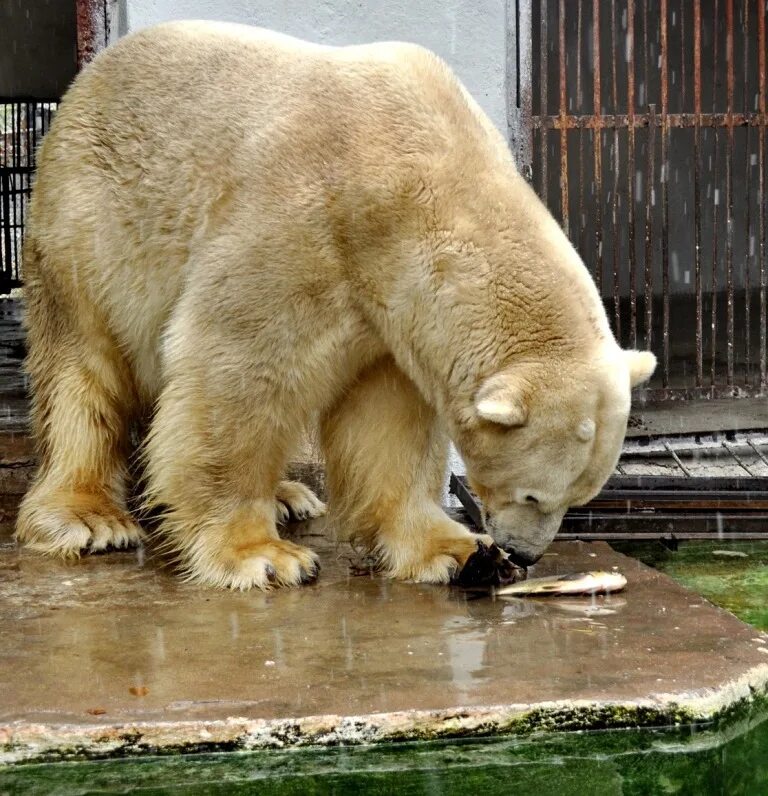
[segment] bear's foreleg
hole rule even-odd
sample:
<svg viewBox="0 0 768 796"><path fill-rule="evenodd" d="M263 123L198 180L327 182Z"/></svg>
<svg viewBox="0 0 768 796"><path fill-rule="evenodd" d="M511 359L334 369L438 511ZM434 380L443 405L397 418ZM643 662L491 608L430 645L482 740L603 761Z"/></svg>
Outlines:
<svg viewBox="0 0 768 796"><path fill-rule="evenodd" d="M147 505L162 510L162 521L158 533L162 544L176 556L189 579L208 585L241 589L298 585L317 576L317 556L307 548L280 538L276 522L287 519L287 514L304 519L324 513L324 506L304 485L281 480L286 456L302 426L295 418L286 416L285 407L292 404L269 395L272 387L246 378L249 362L238 363L234 348L224 356L186 356L169 363L169 378L160 398L145 449L148 481Z"/></svg>
<svg viewBox="0 0 768 796"><path fill-rule="evenodd" d="M322 432L331 519L341 532L359 540L377 555L386 574L397 579L446 584L478 549L478 541L491 545L491 537L473 533L447 516L439 505L441 488L446 471L448 441L433 412L410 381L388 357L379 361L365 371L337 405L324 418Z"/></svg>

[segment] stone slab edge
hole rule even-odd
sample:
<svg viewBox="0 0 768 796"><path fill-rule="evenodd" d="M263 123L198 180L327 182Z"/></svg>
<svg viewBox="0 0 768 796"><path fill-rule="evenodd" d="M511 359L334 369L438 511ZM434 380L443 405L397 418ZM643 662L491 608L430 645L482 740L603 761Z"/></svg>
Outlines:
<svg viewBox="0 0 768 796"><path fill-rule="evenodd" d="M60 760L97 759L157 754L280 749L295 747L345 746L423 740L528 734L533 732L685 725L706 723L721 719L768 697L768 662L748 670L745 674L716 688L682 693L661 693L639 700L564 700L535 703L383 713L354 716L329 715L279 719L252 719L235 717L208 721L130 722L119 724L40 724L18 721L0 726L0 765Z"/></svg>

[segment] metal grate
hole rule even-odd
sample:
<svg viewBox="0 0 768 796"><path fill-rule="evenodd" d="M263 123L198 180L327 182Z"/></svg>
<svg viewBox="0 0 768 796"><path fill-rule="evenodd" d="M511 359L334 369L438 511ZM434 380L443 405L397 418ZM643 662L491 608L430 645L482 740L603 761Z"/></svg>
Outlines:
<svg viewBox="0 0 768 796"><path fill-rule="evenodd" d="M509 119L511 139L521 167L556 215L589 266L610 313L615 332L623 345L653 349L662 363L649 395L661 398L764 395L767 391L766 364L766 130L768 123L766 80L766 2L757 0L514 0L515 30L511 32L510 69L515 73Z"/></svg>
<svg viewBox="0 0 768 796"><path fill-rule="evenodd" d="M36 149L40 140L49 127L53 115L57 106L56 102L26 101L15 101L4 102L0 99L0 293L5 293L20 284L22 271L21 252L27 202L30 196Z"/></svg>

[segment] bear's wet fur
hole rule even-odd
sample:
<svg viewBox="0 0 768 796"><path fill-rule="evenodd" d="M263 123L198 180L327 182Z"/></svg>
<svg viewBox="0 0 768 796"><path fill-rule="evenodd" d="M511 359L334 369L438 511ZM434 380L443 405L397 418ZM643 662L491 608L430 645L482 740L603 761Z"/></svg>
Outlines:
<svg viewBox="0 0 768 796"><path fill-rule="evenodd" d="M599 296L581 260L559 227L517 171L505 141L444 63L421 47L393 42L332 49L258 29L221 23L182 22L139 31L105 50L73 81L41 149L23 260L34 430L42 460L37 477L20 510L17 537L34 549L57 556L136 544L144 533L128 510L125 488L132 422L149 416L150 430L140 452L147 472L146 505L162 511L158 535L189 577L206 584L242 589L301 584L317 575L317 558L310 549L280 538L277 526L289 517L316 518L326 508L307 487L283 479L285 463L306 430L317 429L327 470L330 523L374 552L390 577L445 584L491 536L473 534L442 512L439 502L450 438L464 457L471 483L485 504L487 531L519 559L534 560L551 541L566 507L595 495L615 466L626 427L631 386L651 376L653 355L620 350L611 333Z"/></svg>

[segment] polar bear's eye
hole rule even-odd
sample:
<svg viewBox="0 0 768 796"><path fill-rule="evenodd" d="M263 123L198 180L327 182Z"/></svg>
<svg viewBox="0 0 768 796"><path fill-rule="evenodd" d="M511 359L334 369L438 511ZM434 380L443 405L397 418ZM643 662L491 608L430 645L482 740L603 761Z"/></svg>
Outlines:
<svg viewBox="0 0 768 796"><path fill-rule="evenodd" d="M539 503L538 499L531 495L527 495L525 498L525 502L529 504L536 505Z"/></svg>

